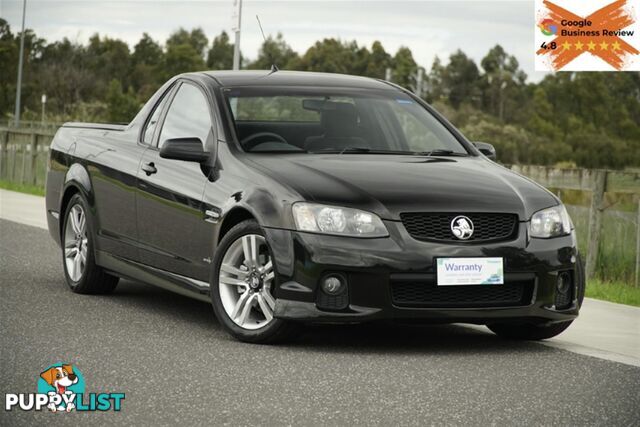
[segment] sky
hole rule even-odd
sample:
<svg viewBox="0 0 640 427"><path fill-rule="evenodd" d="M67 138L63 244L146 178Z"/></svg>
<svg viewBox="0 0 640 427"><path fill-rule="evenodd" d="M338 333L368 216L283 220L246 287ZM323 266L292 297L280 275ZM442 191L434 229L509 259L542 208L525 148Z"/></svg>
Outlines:
<svg viewBox="0 0 640 427"><path fill-rule="evenodd" d="M508 53L515 55L531 81L539 81L545 73L534 71L534 5L532 0L476 1L273 1L243 0L241 47L243 55L249 59L255 58L263 40L255 17L259 15L266 34L282 33L286 41L301 54L318 40L331 37L356 41L360 45L370 46L374 40L380 40L387 51L393 53L401 46L408 46L419 64L429 69L435 56L445 59L459 48L479 63L491 47L501 44ZM233 25L233 0L197 1L134 0L130 1L85 0L68 1L46 0L27 0L26 26L48 41L66 38L85 43L94 32L125 40L132 48L145 31L162 44L175 29L202 27L210 39L224 30L230 33ZM0 0L0 16L8 21L14 31L19 31L22 13L22 0Z"/></svg>

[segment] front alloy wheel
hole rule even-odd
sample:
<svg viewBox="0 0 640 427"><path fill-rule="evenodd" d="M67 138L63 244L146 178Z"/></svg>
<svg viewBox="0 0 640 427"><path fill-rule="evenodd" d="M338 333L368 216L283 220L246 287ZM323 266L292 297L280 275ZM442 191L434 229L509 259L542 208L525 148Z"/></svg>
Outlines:
<svg viewBox="0 0 640 427"><path fill-rule="evenodd" d="M241 341L266 344L285 340L297 332L298 325L275 317L276 299L275 294L277 279L274 259L263 230L255 220L246 220L236 225L227 232L221 240L216 251L213 264L215 268L211 285L211 297L214 313L225 330Z"/></svg>
<svg viewBox="0 0 640 427"><path fill-rule="evenodd" d="M226 313L233 322L244 329L254 330L268 325L273 319L273 310L275 306L275 301L271 293L271 289L274 277L273 266L264 237L256 234L249 234L241 237L233 242L224 255L220 269L219 279L219 289L220 297Z"/></svg>

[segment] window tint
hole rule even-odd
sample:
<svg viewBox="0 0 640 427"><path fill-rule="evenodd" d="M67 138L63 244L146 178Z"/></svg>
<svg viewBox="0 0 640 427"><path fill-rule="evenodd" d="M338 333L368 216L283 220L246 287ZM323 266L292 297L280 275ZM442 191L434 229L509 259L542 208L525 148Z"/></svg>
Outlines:
<svg viewBox="0 0 640 427"><path fill-rule="evenodd" d="M413 103L396 103L390 104L401 127L406 141L410 149L414 151L428 151L443 148L442 141L450 141L456 145L454 141L454 137L447 131L443 127L434 117L430 115L420 114L422 110Z"/></svg>
<svg viewBox="0 0 640 427"><path fill-rule="evenodd" d="M275 87L271 88L245 87L226 91L228 105L235 121L237 135L245 150L262 152L305 151L311 153L334 151L343 153L349 150L360 152L405 152L422 153L436 150L449 151L455 155L468 155L464 145L427 109L410 97L394 90L361 90L345 88L297 88Z"/></svg>
<svg viewBox="0 0 640 427"><path fill-rule="evenodd" d="M320 114L316 111L305 110L302 105L303 97L281 96L273 97L249 97L237 98L231 106L236 120L245 121L269 121L292 122L320 122ZM316 99L322 100L321 97Z"/></svg>
<svg viewBox="0 0 640 427"><path fill-rule="evenodd" d="M166 94L157 104L155 109L152 115L147 124L144 132L143 141L146 144L151 144L152 142L154 131L157 126L158 121L167 97L166 98Z"/></svg>
<svg viewBox="0 0 640 427"><path fill-rule="evenodd" d="M197 137L205 144L212 130L212 125L210 117L209 107L205 97L199 89L190 84L182 84L179 89L170 106L160 134L159 143L160 148L167 139L186 137Z"/></svg>

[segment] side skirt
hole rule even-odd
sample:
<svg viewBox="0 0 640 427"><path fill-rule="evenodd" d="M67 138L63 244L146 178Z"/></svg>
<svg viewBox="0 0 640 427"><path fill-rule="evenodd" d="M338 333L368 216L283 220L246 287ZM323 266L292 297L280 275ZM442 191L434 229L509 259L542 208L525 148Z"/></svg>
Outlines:
<svg viewBox="0 0 640 427"><path fill-rule="evenodd" d="M207 283L166 271L137 262L125 259L109 253L100 250L96 251L97 264L116 276L127 278L150 284L179 294L206 302L210 302L209 291L210 285Z"/></svg>

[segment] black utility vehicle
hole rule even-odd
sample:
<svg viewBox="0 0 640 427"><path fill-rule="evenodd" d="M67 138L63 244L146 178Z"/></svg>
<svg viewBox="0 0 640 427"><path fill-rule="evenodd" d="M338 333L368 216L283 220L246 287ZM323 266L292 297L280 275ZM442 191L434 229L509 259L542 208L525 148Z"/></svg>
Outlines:
<svg viewBox="0 0 640 427"><path fill-rule="evenodd" d="M46 198L49 232L60 245L66 280L75 293L104 293L113 291L120 277L131 278L210 302L223 328L239 339L252 342L272 342L290 335L304 322L360 322L376 320L423 322L461 322L485 324L500 336L539 340L560 334L577 315L584 293L584 278L572 223L559 199L539 185L493 162L496 153L488 143L471 143L432 108L406 90L381 80L331 74L257 71L251 72L208 72L179 75L164 84L129 125L66 123L57 133L51 146Z"/></svg>

